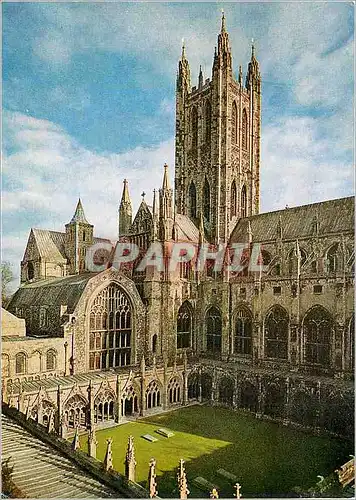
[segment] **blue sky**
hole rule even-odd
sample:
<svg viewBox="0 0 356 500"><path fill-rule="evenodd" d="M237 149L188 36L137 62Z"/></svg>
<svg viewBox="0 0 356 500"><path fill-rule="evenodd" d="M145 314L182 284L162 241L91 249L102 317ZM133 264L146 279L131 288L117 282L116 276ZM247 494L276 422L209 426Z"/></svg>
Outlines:
<svg viewBox="0 0 356 500"><path fill-rule="evenodd" d="M9 260L17 277L30 227L62 230L71 217L80 194L87 217L94 224L96 235L116 239L117 211L124 177L128 178L135 210L139 203L142 189L150 196L154 187L159 187L165 162L169 163L172 177L174 169L175 81L182 37L185 41L194 83L201 63L206 77L211 77L212 59L220 26L221 9L224 8L233 54L233 63L236 74L240 63L246 72L253 37L262 74L262 131L261 202L262 212L353 194L353 100L354 8L351 3L224 3L2 3L3 48L3 260Z"/></svg>

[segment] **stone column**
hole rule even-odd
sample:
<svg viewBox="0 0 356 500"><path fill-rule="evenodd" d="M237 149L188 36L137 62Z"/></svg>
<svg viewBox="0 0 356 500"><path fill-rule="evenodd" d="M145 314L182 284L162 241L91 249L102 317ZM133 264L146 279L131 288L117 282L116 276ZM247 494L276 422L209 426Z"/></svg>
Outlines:
<svg viewBox="0 0 356 500"><path fill-rule="evenodd" d="M167 386L168 376L167 371L168 369L167 364L167 360L165 356L164 358L164 369L163 376L164 382L163 380L162 397L162 408L165 410L167 407Z"/></svg>
<svg viewBox="0 0 356 500"><path fill-rule="evenodd" d="M186 351L184 351L183 358L183 393L182 404L185 405L188 403L188 377L187 360L187 356Z"/></svg>
<svg viewBox="0 0 356 500"><path fill-rule="evenodd" d="M146 407L145 388L146 390L145 383L145 360L144 356L142 356L141 365L141 392L140 411L140 416L144 416L145 414Z"/></svg>
<svg viewBox="0 0 356 500"><path fill-rule="evenodd" d="M69 373L68 366L68 343L67 340L64 344L64 374L66 377Z"/></svg>
<svg viewBox="0 0 356 500"><path fill-rule="evenodd" d="M56 429L59 435L63 435L61 433L62 431L62 427L61 423L63 410L62 405L62 390L60 385L58 385L57 388L57 408L56 421L55 423Z"/></svg>
<svg viewBox="0 0 356 500"><path fill-rule="evenodd" d="M202 370L200 366L199 368L198 387L198 400L201 404L202 400Z"/></svg>
<svg viewBox="0 0 356 500"><path fill-rule="evenodd" d="M258 406L257 413L258 415L262 415L264 411L264 398L262 381L260 376L258 376Z"/></svg>
<svg viewBox="0 0 356 500"><path fill-rule="evenodd" d="M119 425L121 422L122 413L121 406L121 382L120 377L121 376L117 375L116 386L116 416L115 420Z"/></svg>
<svg viewBox="0 0 356 500"><path fill-rule="evenodd" d="M43 415L42 400L41 391L42 387L40 385L40 389L38 395L38 402L37 419L37 423L42 424L43 424Z"/></svg>
<svg viewBox="0 0 356 500"><path fill-rule="evenodd" d="M93 425L89 428L88 433L88 455L93 458L96 458L96 451L98 442L97 442L96 438L95 429L95 425Z"/></svg>
<svg viewBox="0 0 356 500"><path fill-rule="evenodd" d="M91 428L94 424L94 400L93 393L92 382L90 379L89 385L87 390L88 394L89 408L89 418L87 423L87 427Z"/></svg>

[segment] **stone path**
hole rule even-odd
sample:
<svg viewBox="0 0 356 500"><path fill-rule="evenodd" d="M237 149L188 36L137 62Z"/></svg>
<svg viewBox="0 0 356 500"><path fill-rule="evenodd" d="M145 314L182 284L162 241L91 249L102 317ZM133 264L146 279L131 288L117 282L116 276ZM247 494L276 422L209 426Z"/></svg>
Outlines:
<svg viewBox="0 0 356 500"><path fill-rule="evenodd" d="M10 465L14 466L13 481L28 498L118 498L120 495L77 468L73 463L53 449L32 435L15 422L6 416L2 414L2 458L11 457Z"/></svg>

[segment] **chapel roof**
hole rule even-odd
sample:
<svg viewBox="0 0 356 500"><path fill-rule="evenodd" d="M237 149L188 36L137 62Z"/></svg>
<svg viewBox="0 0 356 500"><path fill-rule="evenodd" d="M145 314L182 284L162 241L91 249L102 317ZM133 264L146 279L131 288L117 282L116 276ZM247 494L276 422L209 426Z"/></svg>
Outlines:
<svg viewBox="0 0 356 500"><path fill-rule="evenodd" d="M306 239L313 236L313 225L317 220L318 226L318 235L321 236L350 232L354 232L354 197L348 197L289 208L272 212L268 212L240 219L232 232L230 242L245 242L249 223L250 225L254 242L263 242L272 241L277 238L279 225L281 227L284 240Z"/></svg>

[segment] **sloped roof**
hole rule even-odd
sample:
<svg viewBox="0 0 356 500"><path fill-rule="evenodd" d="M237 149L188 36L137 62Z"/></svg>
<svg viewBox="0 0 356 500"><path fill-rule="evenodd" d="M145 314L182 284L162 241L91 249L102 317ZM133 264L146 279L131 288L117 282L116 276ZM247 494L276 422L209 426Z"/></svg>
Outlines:
<svg viewBox="0 0 356 500"><path fill-rule="evenodd" d="M78 203L75 212L70 222L70 223L79 222L84 223L89 225L89 223L86 218L85 215L83 207L80 199L79 198Z"/></svg>
<svg viewBox="0 0 356 500"><path fill-rule="evenodd" d="M230 242L242 242L247 240L248 223L250 222L254 242L265 242L277 239L279 224L282 229L282 235L284 240L293 240L306 238L310 238L313 234L313 227L314 221L318 220L318 236L349 232L354 232L354 197L337 199L290 208L273 212L264 213L239 220L231 235Z"/></svg>
<svg viewBox="0 0 356 500"><path fill-rule="evenodd" d="M186 241L187 240L195 242L199 242L199 230L190 218L184 215L180 214L175 214L175 218L177 233L177 241L182 240Z"/></svg>
<svg viewBox="0 0 356 500"><path fill-rule="evenodd" d="M85 273L79 275L47 279L24 285L17 290L10 302L8 309L11 312L16 312L16 308L25 308L31 306L53 306L68 305L68 313L73 312L89 280L98 273Z"/></svg>
<svg viewBox="0 0 356 500"><path fill-rule="evenodd" d="M48 261L57 262L66 262L66 257L64 248L65 238L65 233L39 229L32 229L33 234L35 239L40 256L44 259Z"/></svg>

